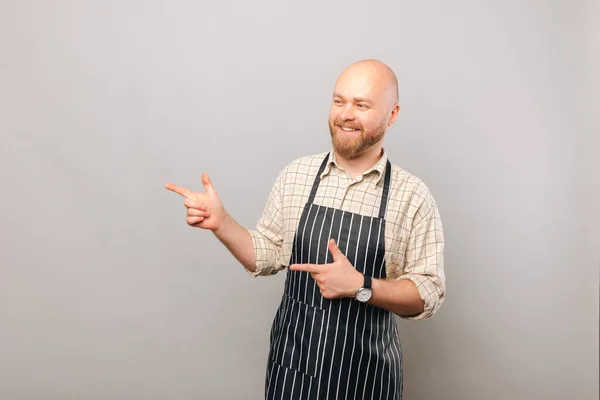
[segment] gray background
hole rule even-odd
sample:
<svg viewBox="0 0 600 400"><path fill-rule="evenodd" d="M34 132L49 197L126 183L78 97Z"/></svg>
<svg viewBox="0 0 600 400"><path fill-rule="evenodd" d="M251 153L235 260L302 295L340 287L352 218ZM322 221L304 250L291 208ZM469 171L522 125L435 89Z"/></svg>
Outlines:
<svg viewBox="0 0 600 400"><path fill-rule="evenodd" d="M598 1L384 1L304 2L61 1L0 1L0 114L2 195L0 217L0 397L6 399L262 399L270 325L282 291L285 274L252 280L210 233L186 226L183 199L163 188L169 181L201 191L201 174L208 171L228 210L243 226L254 227L278 171L294 158L330 149L326 122L334 80L346 65L363 58L380 58L399 75L401 114L384 142L392 160L428 183L440 208L446 234L447 301L433 319L420 322L398 321L405 358L405 399L598 399L598 304L600 255L599 130L592 120L598 105Z"/></svg>

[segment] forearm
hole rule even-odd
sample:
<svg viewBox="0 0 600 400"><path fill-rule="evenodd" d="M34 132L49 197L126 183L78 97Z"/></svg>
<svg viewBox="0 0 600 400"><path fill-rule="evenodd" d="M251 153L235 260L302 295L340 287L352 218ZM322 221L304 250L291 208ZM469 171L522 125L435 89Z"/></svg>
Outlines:
<svg viewBox="0 0 600 400"><path fill-rule="evenodd" d="M252 239L248 230L240 225L227 213L217 230L213 231L214 235L218 238L239 262L246 268L251 271L256 271L256 257Z"/></svg>
<svg viewBox="0 0 600 400"><path fill-rule="evenodd" d="M405 279L390 281L378 279L372 279L372 285L373 293L371 298L368 303L375 306L383 308L392 312L399 316L408 316L420 314L424 311L424 302L421 298L418 290L415 284L411 280Z"/></svg>

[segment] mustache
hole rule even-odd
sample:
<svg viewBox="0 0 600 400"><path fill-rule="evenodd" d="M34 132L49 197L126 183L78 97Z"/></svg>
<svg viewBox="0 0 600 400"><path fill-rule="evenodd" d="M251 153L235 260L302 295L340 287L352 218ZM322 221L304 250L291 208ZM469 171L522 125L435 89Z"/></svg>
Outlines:
<svg viewBox="0 0 600 400"><path fill-rule="evenodd" d="M351 123L346 123L342 120L338 119L335 119L333 122L334 125L336 125L352 129L355 129L362 130L362 126L361 124Z"/></svg>

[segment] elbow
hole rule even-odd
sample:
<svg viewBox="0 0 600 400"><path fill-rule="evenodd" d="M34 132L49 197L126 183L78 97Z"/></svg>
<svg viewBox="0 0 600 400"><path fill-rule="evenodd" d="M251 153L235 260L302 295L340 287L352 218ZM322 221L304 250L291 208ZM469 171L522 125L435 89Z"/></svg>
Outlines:
<svg viewBox="0 0 600 400"><path fill-rule="evenodd" d="M404 278L413 283L416 288L415 296L419 298L420 312L414 314L409 316L402 316L403 319L418 320L428 319L434 316L438 311L444 301L446 289L444 275L439 274L437 275L408 275Z"/></svg>
<svg viewBox="0 0 600 400"><path fill-rule="evenodd" d="M419 298L418 300L414 301L407 305L399 309L397 309L393 312L399 317L405 319L415 319L419 316L425 314L425 302Z"/></svg>
<svg viewBox="0 0 600 400"><path fill-rule="evenodd" d="M400 315L401 318L409 320L423 320L428 319L432 317L437 313L441 306L444 300L444 293L443 289L439 289L428 293L423 293L421 290L419 293L419 302L418 306L419 307L415 306L415 312L408 315Z"/></svg>

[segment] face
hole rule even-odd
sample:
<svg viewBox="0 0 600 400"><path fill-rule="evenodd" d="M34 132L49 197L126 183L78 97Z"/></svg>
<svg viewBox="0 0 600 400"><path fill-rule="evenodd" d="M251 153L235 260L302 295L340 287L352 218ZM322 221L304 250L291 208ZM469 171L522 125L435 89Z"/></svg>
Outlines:
<svg viewBox="0 0 600 400"><path fill-rule="evenodd" d="M333 147L337 154L347 159L352 159L358 157L382 139L388 127L395 118L396 107L390 99L389 90L381 80L375 79L367 73L347 71L339 78L334 90L334 94L329 117L329 125Z"/></svg>

